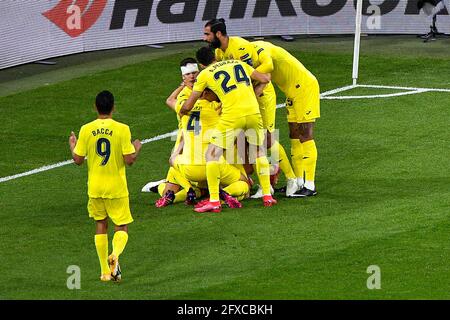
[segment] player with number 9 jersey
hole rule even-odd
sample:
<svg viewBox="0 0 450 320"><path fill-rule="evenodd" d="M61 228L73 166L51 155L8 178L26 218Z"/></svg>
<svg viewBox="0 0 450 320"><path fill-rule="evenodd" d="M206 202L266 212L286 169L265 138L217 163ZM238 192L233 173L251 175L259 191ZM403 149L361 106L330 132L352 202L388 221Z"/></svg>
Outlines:
<svg viewBox="0 0 450 320"><path fill-rule="evenodd" d="M131 142L131 134L129 126L116 121L110 118L104 119L97 119L82 126L79 135L79 139L73 152L80 156L87 156L88 172L88 196L91 198L104 198L111 199L127 197L128 193L124 155L132 154L135 152L135 148Z"/></svg>
<svg viewBox="0 0 450 320"><path fill-rule="evenodd" d="M97 119L86 124L81 127L78 140L73 130L68 141L75 165L82 165L87 157L88 171L88 193L89 199L87 207L90 217L96 221L96 228L94 241L101 268L101 281L121 281L121 269L119 263L119 257L124 250L128 240L128 225L134 221L130 210L125 168L125 164L133 165L143 144L137 139L131 143L131 133L129 127L112 119L114 108L114 95L105 89L96 96L95 104L98 115ZM112 252L108 257L108 216L116 226L112 243Z"/></svg>

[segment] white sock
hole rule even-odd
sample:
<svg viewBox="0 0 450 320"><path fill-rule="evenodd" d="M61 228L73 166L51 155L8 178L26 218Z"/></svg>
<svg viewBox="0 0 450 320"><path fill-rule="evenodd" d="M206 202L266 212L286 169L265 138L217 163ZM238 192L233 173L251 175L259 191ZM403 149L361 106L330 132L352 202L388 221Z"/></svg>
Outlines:
<svg viewBox="0 0 450 320"><path fill-rule="evenodd" d="M297 183L300 189L301 188L302 188L304 184L304 179L302 178L297 177Z"/></svg>
<svg viewBox="0 0 450 320"><path fill-rule="evenodd" d="M315 190L315 185L314 181L307 181L309 180L305 181L304 187L310 190Z"/></svg>

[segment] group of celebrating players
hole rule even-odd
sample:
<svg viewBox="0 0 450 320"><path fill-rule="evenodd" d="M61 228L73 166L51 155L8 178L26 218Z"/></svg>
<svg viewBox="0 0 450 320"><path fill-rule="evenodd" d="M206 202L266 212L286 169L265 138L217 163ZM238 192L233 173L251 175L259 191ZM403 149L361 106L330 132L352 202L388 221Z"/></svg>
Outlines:
<svg viewBox="0 0 450 320"><path fill-rule="evenodd" d="M317 157L317 151L313 137L314 122L320 115L320 96L318 81L299 61L282 48L265 41L250 42L239 37L228 37L224 19L213 19L206 24L204 30L204 40L210 44L197 50L196 59L188 58L181 62L183 84L170 95L166 102L179 116L179 129L176 143L169 161L171 165L166 179L156 187L162 197L155 203L158 208L177 202L184 201L195 206L195 212L220 212L224 203L231 208L241 208L241 200L248 197L252 182L250 175L255 169L261 188L252 197L263 199L264 206L272 206L277 203L272 194L270 166L266 151L271 153L271 159L283 172L287 179L286 197L305 197L317 195L314 180ZM88 162L88 213L96 221L95 245L101 269L100 280L105 281L118 281L122 278L119 259L128 241L128 226L133 220L130 209L125 167L135 162L142 146L139 140L131 141L130 127L113 119L115 107L113 93L103 90L96 97L97 118L81 127L78 138L71 132L69 144L74 162L78 165ZM286 96L287 117L289 125L292 166L283 148L277 139L275 127L276 95L272 82L276 84ZM115 224L115 232L112 241L112 252L108 256L108 217ZM204 68L200 72L198 65Z"/></svg>
<svg viewBox="0 0 450 320"><path fill-rule="evenodd" d="M285 190L287 197L306 197L317 195L314 181L317 158L317 150L313 137L314 121L320 117L320 94L317 79L294 57L284 49L265 41L250 42L240 37L228 36L225 21L221 19L214 19L206 23L204 30L204 40L210 44L196 51L196 58L185 58L180 64L183 82L167 99L166 104L177 113L179 124L177 139L170 158L170 166L166 179L145 185L142 191L157 191L162 197L156 201L156 207L164 207L170 204L185 201L186 204L193 205L196 212L221 212L222 202L231 208L241 208L240 200L249 197L253 181L250 175L255 171L260 185L259 190L251 198L262 198L264 206L274 206L277 202L273 197L274 190L271 183L278 179L271 179L271 167L267 156L268 151L277 175L278 167L284 173L287 183ZM276 95L273 82L286 96L287 117L291 142L292 165L277 137L275 124L276 106ZM207 199L196 202L202 197Z"/></svg>

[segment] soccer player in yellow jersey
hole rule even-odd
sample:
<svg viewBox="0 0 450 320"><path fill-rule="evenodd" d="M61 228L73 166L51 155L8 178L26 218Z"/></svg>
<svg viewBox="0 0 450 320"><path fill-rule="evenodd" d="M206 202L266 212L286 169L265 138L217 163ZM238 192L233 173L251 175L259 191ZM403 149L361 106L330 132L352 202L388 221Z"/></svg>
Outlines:
<svg viewBox="0 0 450 320"><path fill-rule="evenodd" d="M221 110L221 105L217 100L217 96L211 91L206 88L201 97L187 116L181 119L181 139L177 149L172 153L171 160L172 165L167 178L167 185L171 186L169 190L160 191L162 196L157 203L157 207L163 207L175 202L176 198L184 191L178 191L180 187L179 176L170 175L173 170L179 172L183 179L187 179L190 183L195 184L200 188L207 188L206 179L206 168L205 153L209 143L209 138L219 120L219 114ZM246 176L242 175L240 171L235 167L224 161L221 165L226 173L224 178L221 182L220 197L230 208L240 208L241 204L233 196L243 199L248 193L249 189ZM179 100L175 105L177 113L181 109L182 105ZM161 190L164 184L162 184L157 188ZM204 201L199 204L204 205ZM219 209L213 212L219 212Z"/></svg>
<svg viewBox="0 0 450 320"><path fill-rule="evenodd" d="M179 117L179 131L177 141L171 156L171 165L165 182L158 185L158 191L162 197L156 201L156 207L163 207L186 199L186 204L195 204L195 199L201 195L200 189L192 186L206 182L206 174L204 156L209 139L203 137L213 129L219 120L220 103L215 101L217 97L210 91L205 90L202 99L198 100L190 114L181 121ZM166 101L167 105L177 113L191 94L193 84L198 73L197 61L191 57L182 60L180 64L183 81L181 85L173 91ZM232 172L224 182L224 187L220 192L220 197L230 207L240 207L240 203L229 195L242 196L248 193L248 183L234 183L239 180L240 172L235 168L228 168L228 172ZM246 177L241 180L246 182ZM206 147L203 145L206 140ZM180 156L176 157L182 152Z"/></svg>
<svg viewBox="0 0 450 320"><path fill-rule="evenodd" d="M179 130L178 134L179 138L174 148L169 161L171 165L165 183L158 186L158 191L162 197L156 201L156 207L164 207L170 204L179 202L186 198L186 204L195 204L196 197L201 195L200 189L196 188L197 195L193 189L191 182L196 180L187 179L176 162L176 158L184 151L189 152L191 145L190 140L186 143L186 138L189 139L190 135L186 134L187 127L197 133L205 126L200 125L200 112L204 106L211 110L218 117L217 111L213 108L220 108L220 103L215 103L213 107L209 107L210 102L204 99L197 101L193 115L190 115L189 120L178 117L179 121ZM181 107L188 98L192 91L192 86L187 85L183 85L181 91L178 87L169 97L166 103L173 105L173 109L177 114ZM192 188L187 193L188 188ZM192 198L190 193L194 193ZM196 70L195 75L199 72ZM184 80L184 84L187 82ZM186 185L186 180L188 185Z"/></svg>
<svg viewBox="0 0 450 320"><path fill-rule="evenodd" d="M170 204L184 201L188 205L194 205L197 197L200 196L200 191L192 186L190 182L186 179L172 166L169 169L165 179L148 183L142 188L142 192L158 192L162 197L155 202L156 207L164 207ZM180 62L180 66L182 77L182 84L172 92L166 100L166 105L176 113L176 106L180 103L184 103L187 99L192 91L192 87L196 77L199 72L197 63L194 58L185 58ZM172 150L172 153L176 151L182 141L182 131L180 119L177 114L178 126L178 132L175 144ZM175 185L169 181L176 180L179 184Z"/></svg>
<svg viewBox="0 0 450 320"><path fill-rule="evenodd" d="M192 91L193 85L197 76L199 72L198 66L196 60L193 58L185 58L180 62L180 66L182 77L182 82L180 86L172 92L172 94L166 99L166 103L176 114L176 108L177 104L184 103L190 95ZM177 115L179 132L178 133L176 143L173 150L176 150L181 138L181 121L177 113Z"/></svg>
<svg viewBox="0 0 450 320"><path fill-rule="evenodd" d="M158 207L163 207L173 203L186 200L186 205L191 205L195 204L196 197L200 195L200 192L197 188L197 194L190 182L175 168L171 166L164 183L160 184L158 188L162 197L157 200L155 205ZM185 58L180 63L180 67L183 81L181 85L171 93L171 95L167 98L166 103L176 114L177 112L177 108L187 100L191 93L195 79L199 72L197 61L193 58ZM178 149L180 144L182 141L182 124L181 120L177 114L178 122L178 132L176 142L172 152L173 153ZM176 181L180 184L176 185L170 181ZM180 190L180 186L183 188Z"/></svg>
<svg viewBox="0 0 450 320"><path fill-rule="evenodd" d="M141 147L140 140L135 140L132 144L130 130L128 126L112 119L112 113L114 109L114 96L108 91L102 91L97 95L95 103L99 118L82 126L78 139L72 131L69 142L74 162L80 166L87 157L88 173L88 213L96 222L95 244L101 268L101 281L113 280L118 282L121 278L121 272L118 258L128 242L128 229L127 225L133 221L129 205L129 196L126 177L125 164L131 165L135 162ZM108 216L115 225L115 232L112 242L113 252L108 256L108 238L107 234L108 222Z"/></svg>
<svg viewBox="0 0 450 320"><path fill-rule="evenodd" d="M296 193L290 196L299 197L304 197L313 196L317 194L315 183L314 184L317 158L317 150L313 135L314 124L316 119L320 117L320 93L318 81L314 75L299 61L287 51L280 47L265 41L257 41L253 43L258 53L270 56L272 65L269 64L265 71L271 73L273 82L285 93L286 97L287 118L289 124L291 143L291 151L293 164L298 180L298 185L302 186Z"/></svg>
<svg viewBox="0 0 450 320"><path fill-rule="evenodd" d="M212 100L217 96L211 90L205 89L200 98L186 116L182 117L182 128L183 138L181 144L183 151L175 160L175 166L189 181L197 183L201 186L207 186L206 159L206 153L211 136L215 134L215 128L220 119L219 114L221 110L221 104ZM241 173L239 169L225 161L222 157L219 163L222 174L220 184L223 188L219 189L219 198L225 202L231 208L240 208L241 205L237 199L233 198L233 195L241 199L245 197L249 190L246 175ZM212 212L219 212L222 208L217 208ZM207 202L202 202L199 206L203 206ZM180 111L181 105L176 111Z"/></svg>
<svg viewBox="0 0 450 320"><path fill-rule="evenodd" d="M248 41L240 37L232 36L228 36L224 19L214 19L209 21L205 24L203 40L209 43L215 50L216 61L231 60L240 60L247 63L261 73L270 73L266 65L271 63L265 55L256 50L254 45ZM275 90L272 83L268 83L261 94L257 95L259 105L264 127L267 131L266 136L267 149L271 152L272 158L275 162L279 163L280 168L286 176L287 182L286 195L290 196L298 190L296 176L293 170L288 157L283 147L275 138L274 133L275 129L276 107L276 97ZM251 197L260 197L261 190Z"/></svg>
<svg viewBox="0 0 450 320"><path fill-rule="evenodd" d="M261 84L255 89L261 91L264 85L270 81L270 76L257 72L249 65L237 60L232 60L216 62L214 53L208 46L198 49L196 56L200 64L206 67L198 75L191 95L180 110L180 117L188 114L206 88L212 90L218 97L222 104L222 112L216 128L216 132L211 138L206 154L206 169L210 201L202 207L194 209L198 212L214 211L220 208L219 193L220 178L224 175L219 161L225 149L230 150L234 147L237 131L245 130L249 144L255 147L257 156L256 163L258 177L263 190L263 202L265 206L271 206L277 203L270 193L269 163L265 155L264 148L261 148L264 141L264 134L259 107L251 80L258 80Z"/></svg>

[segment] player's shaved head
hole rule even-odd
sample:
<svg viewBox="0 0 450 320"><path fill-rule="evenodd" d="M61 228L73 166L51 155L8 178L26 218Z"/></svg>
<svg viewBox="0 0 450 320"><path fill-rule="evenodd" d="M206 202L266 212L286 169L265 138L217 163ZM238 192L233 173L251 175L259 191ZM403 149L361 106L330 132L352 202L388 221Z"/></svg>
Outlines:
<svg viewBox="0 0 450 320"><path fill-rule="evenodd" d="M215 54L212 48L208 46L203 46L205 47L201 47L196 53L196 57L199 63L205 66L207 66L214 62L215 58Z"/></svg>
<svg viewBox="0 0 450 320"><path fill-rule="evenodd" d="M108 115L112 112L114 105L114 97L112 93L106 90L105 90L101 92L96 96L96 99L95 104L99 114Z"/></svg>

